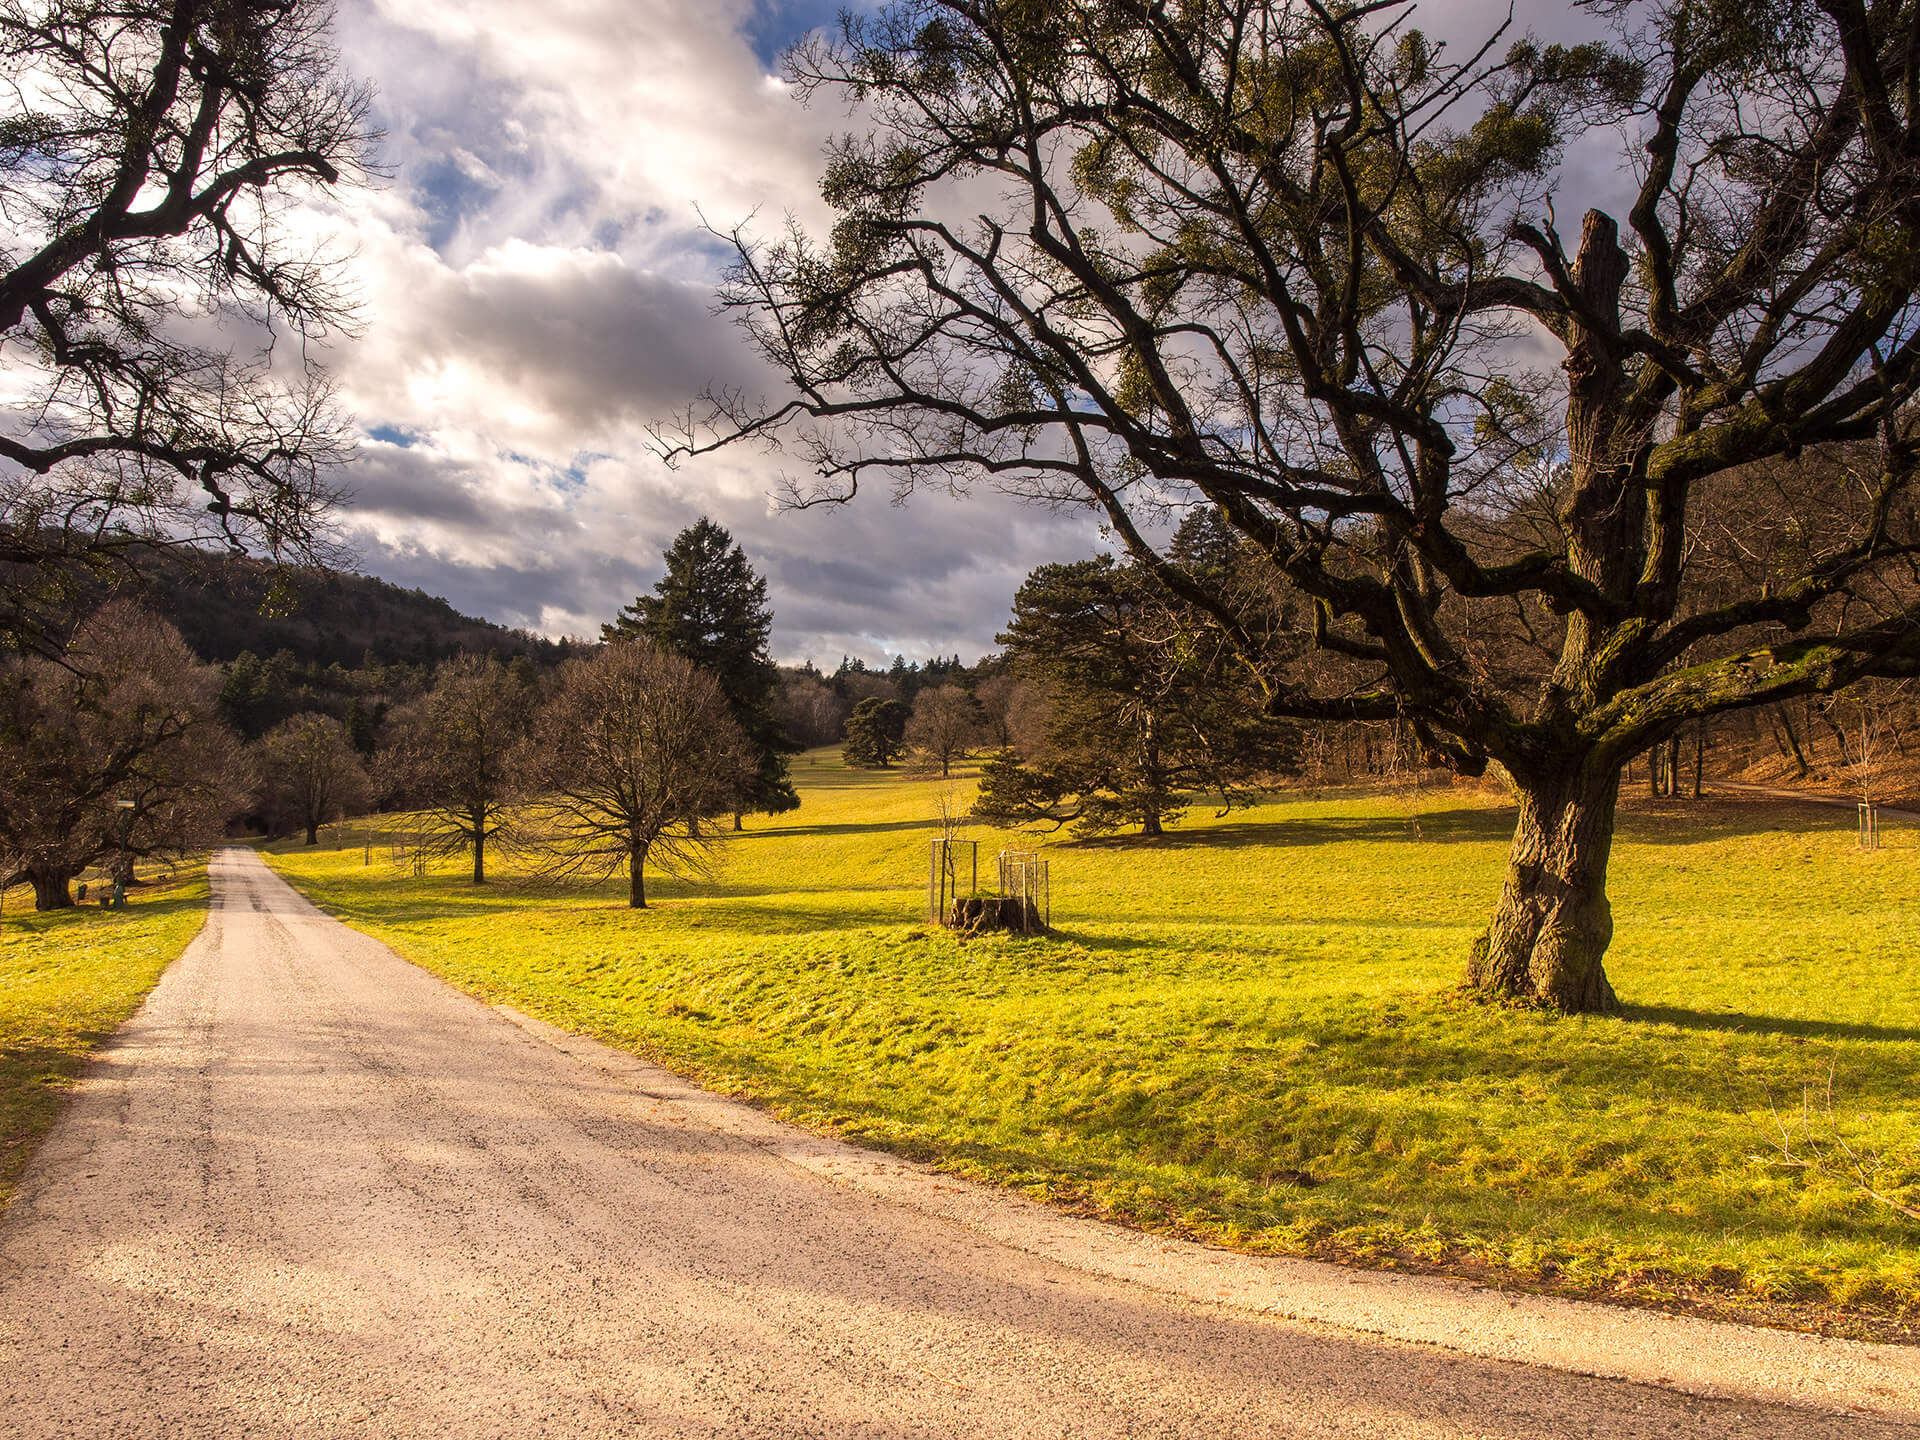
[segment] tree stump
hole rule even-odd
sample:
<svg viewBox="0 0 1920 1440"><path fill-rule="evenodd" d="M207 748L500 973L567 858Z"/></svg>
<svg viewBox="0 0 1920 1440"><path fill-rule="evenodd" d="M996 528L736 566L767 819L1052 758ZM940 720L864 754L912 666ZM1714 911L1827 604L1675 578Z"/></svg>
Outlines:
<svg viewBox="0 0 1920 1440"><path fill-rule="evenodd" d="M1017 897L976 896L957 898L953 901L947 922L950 927L970 933L1001 931L1024 934L1042 933L1045 929L1038 907L1030 900Z"/></svg>

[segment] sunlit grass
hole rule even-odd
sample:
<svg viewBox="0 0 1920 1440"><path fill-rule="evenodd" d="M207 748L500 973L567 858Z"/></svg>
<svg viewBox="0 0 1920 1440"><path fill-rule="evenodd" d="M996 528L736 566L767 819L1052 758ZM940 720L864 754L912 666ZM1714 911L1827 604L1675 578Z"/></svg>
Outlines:
<svg viewBox="0 0 1920 1440"><path fill-rule="evenodd" d="M133 889L126 909L109 911L92 904L42 915L31 911L31 892L23 886L6 892L0 914L0 1209L7 1203L34 1144L56 1118L64 1095L89 1052L129 1017L164 970L197 933L206 915L207 886L204 862L181 868L168 883Z"/></svg>
<svg viewBox="0 0 1920 1440"><path fill-rule="evenodd" d="M1617 937L1608 965L1627 1015L1569 1019L1471 1004L1454 993L1468 944L1496 895L1513 815L1496 795L1443 789L1420 797L1420 839L1393 797L1292 798L1216 821L1202 807L1165 843L1051 844L1056 935L960 941L921 919L939 782L850 772L819 752L795 765L805 806L737 839L714 886L656 885L657 909L631 914L613 885L593 892L463 883L453 868L417 879L353 831L315 852L284 847L273 861L325 906L469 990L646 1053L803 1121L1093 1211L1256 1249L1474 1267L1568 1288L1905 1313L1920 1300L1920 1227L1840 1180L1766 1163L1772 1104L1795 1114L1812 1085L1818 1131L1830 1072L1839 1127L1858 1151L1879 1159L1877 1189L1920 1196L1920 991L1914 983L1920 837L1898 830L1877 855L1858 852L1845 813L1736 803L1628 811L1614 858ZM1004 837L972 825L986 875Z"/></svg>

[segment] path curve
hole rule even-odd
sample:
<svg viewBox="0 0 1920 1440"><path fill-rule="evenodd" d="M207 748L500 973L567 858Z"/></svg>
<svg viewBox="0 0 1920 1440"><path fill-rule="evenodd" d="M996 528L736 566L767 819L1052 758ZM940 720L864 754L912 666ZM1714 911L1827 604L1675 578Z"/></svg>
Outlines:
<svg viewBox="0 0 1920 1440"><path fill-rule="evenodd" d="M486 1008L314 910L248 851L217 855L209 925L94 1065L34 1161L0 1230L0 1435L36 1437L253 1436L1042 1437L1896 1435L1920 1414L1913 1353L1707 1326L1758 1342L1764 1370L1780 1339L1825 1379L1799 1398L1829 1413L1777 1404L1791 1383L1715 1399L1263 1316L1324 1268L1228 1257L1097 1227L1052 1232L1038 1208L781 1127L632 1060ZM1582 1330L1592 1306L1548 1311L1566 1353L1612 1364L1610 1332ZM1432 1284L1418 1295L1437 1333L1484 1329L1487 1314ZM1382 1314L1409 1302L1368 1298Z"/></svg>

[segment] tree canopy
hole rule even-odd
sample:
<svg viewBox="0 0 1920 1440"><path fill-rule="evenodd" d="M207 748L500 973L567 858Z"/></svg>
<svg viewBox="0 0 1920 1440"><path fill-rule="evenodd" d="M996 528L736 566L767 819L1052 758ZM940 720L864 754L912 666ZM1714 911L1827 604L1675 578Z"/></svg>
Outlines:
<svg viewBox="0 0 1920 1440"><path fill-rule="evenodd" d="M1099 833L1132 824L1151 837L1185 812L1188 791L1212 792L1224 810L1247 801L1263 781L1292 770L1298 744L1292 727L1265 714L1249 672L1207 614L1178 599L1144 566L1105 558L1036 568L1015 597L1012 622L999 638L1017 675L1045 686L1051 703L1040 753L1023 758L1007 750L987 763L975 814L1004 823L1072 824L1078 833ZM1233 542L1199 513L1183 527L1172 549L1196 568L1231 568ZM1242 606L1237 612L1249 634L1261 624ZM1224 591L1230 583L1224 572L1213 581Z"/></svg>
<svg viewBox="0 0 1920 1440"><path fill-rule="evenodd" d="M859 768L889 768L901 753L910 712L904 703L896 699L870 695L855 704L845 723L843 758L848 765Z"/></svg>
<svg viewBox="0 0 1920 1440"><path fill-rule="evenodd" d="M181 854L216 840L227 817L248 799L254 777L247 755L219 715L216 672L198 660L168 623L123 600L110 603L82 622L59 661L35 656L13 658L0 666L0 883L31 882L38 910L71 905L70 882L92 864L139 857Z"/></svg>

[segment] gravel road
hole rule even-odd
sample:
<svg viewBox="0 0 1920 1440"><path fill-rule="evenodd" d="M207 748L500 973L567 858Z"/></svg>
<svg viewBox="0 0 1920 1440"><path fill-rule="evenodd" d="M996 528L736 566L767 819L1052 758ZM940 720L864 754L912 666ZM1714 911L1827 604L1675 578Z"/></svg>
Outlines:
<svg viewBox="0 0 1920 1440"><path fill-rule="evenodd" d="M698 1104L580 1059L319 914L246 851L217 856L208 928L91 1070L0 1226L0 1436L357 1436L958 1437L1869 1436L1916 1433L1884 1417L1842 1416L1573 1375L1246 1313L1087 1272L821 1173L702 1115Z"/></svg>

